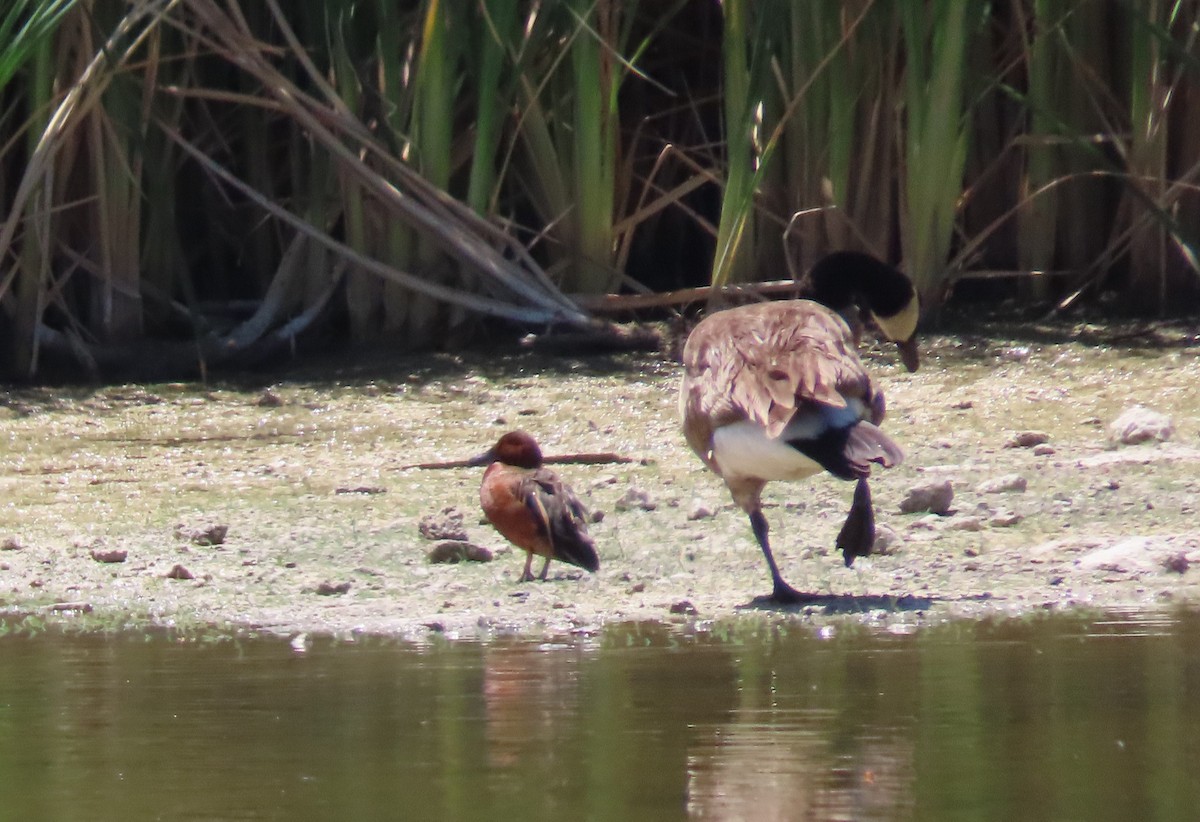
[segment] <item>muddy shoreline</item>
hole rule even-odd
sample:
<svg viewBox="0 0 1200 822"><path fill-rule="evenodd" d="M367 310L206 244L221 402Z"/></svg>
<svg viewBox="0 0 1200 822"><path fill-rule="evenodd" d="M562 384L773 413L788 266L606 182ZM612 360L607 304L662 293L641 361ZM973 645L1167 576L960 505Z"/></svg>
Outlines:
<svg viewBox="0 0 1200 822"><path fill-rule="evenodd" d="M685 446L675 423L678 365L657 354L553 359L530 353L442 355L322 367L273 382L12 390L0 394L0 433L5 443L0 534L0 612L86 629L166 627L337 636L382 635L410 640L587 634L616 622L653 620L693 627L749 619L909 630L932 621L1029 615L1048 610L1194 607L1200 600L1200 335L1178 326L1149 339L1075 327L1059 334L942 335L924 341L922 371L909 375L883 347L866 352L888 398L887 429L907 451L904 465L877 475L872 484L886 552L846 570L832 544L853 488L829 477L770 486L765 497L780 569L795 587L831 597L814 605L783 611L756 606L770 580L745 518ZM560 473L604 519L592 526L603 564L595 576L554 564L547 583L516 583L524 560L481 520L477 506L478 468L416 469L409 465L471 457L514 426L534 432L548 454L616 452L632 463L560 466ZM493 551L494 561L430 565L420 520L449 508L461 512L469 541ZM1108 428L1121 412L1140 403L1170 417L1175 430L1166 442L1114 446ZM915 485L949 480L955 495L948 514L900 513L900 503Z"/></svg>

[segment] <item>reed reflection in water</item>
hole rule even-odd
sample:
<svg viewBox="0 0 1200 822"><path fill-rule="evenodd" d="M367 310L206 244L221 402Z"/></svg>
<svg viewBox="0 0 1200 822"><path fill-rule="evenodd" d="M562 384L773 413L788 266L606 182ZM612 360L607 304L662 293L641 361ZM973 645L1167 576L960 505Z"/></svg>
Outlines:
<svg viewBox="0 0 1200 822"><path fill-rule="evenodd" d="M827 639L803 622L743 621L697 635L638 625L616 627L599 636L548 643L512 640L415 648L377 639L354 643L317 642L303 655L281 640L197 641L53 634L0 635L0 819L622 819L888 820L899 819L1193 819L1200 803L1200 616L1181 612L954 624L889 635L847 625Z"/></svg>

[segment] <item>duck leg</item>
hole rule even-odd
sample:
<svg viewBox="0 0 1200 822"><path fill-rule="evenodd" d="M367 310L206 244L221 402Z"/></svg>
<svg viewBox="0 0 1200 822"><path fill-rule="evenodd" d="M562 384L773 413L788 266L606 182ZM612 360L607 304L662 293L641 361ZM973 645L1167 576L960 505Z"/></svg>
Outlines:
<svg viewBox="0 0 1200 822"><path fill-rule="evenodd" d="M846 520L837 537L836 545L843 553L845 565L850 568L857 556L868 556L871 552L875 537L875 524L870 490L866 478L860 478L856 486L851 507Z"/></svg>
<svg viewBox="0 0 1200 822"><path fill-rule="evenodd" d="M546 581L548 572L551 560L548 556L545 561L539 577L540 581ZM532 560L532 553L530 556Z"/></svg>
<svg viewBox="0 0 1200 822"><path fill-rule="evenodd" d="M749 513L752 529L767 561L773 579L773 591L770 599L781 604L799 604L815 602L820 598L816 595L801 593L784 581L779 571L768 542L768 523L760 508L756 508Z"/></svg>
<svg viewBox="0 0 1200 822"><path fill-rule="evenodd" d="M527 559L522 573L517 582L532 582L535 578L531 571L533 556L533 552L527 552Z"/></svg>

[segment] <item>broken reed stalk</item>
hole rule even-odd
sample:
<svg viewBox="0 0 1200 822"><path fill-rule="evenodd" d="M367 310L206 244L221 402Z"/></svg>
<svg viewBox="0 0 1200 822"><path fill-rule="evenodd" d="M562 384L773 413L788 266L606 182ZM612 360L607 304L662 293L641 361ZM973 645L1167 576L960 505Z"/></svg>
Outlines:
<svg viewBox="0 0 1200 822"><path fill-rule="evenodd" d="M549 456L543 458L543 464L576 464L581 465L626 464L640 461L639 460L617 454L613 452L598 452L594 453L584 452L572 454ZM413 464L401 466L400 470L420 469L429 470L471 467L480 467L467 458L458 460L438 461Z"/></svg>

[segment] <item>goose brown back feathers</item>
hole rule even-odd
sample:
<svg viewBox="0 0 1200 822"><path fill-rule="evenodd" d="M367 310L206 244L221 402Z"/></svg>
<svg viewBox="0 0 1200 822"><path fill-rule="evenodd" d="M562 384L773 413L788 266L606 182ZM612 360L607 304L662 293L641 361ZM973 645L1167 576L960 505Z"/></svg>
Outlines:
<svg viewBox="0 0 1200 822"><path fill-rule="evenodd" d="M762 426L768 437L778 437L799 408L815 403L842 409L849 398L859 399L870 411L870 421L877 425L884 417L884 400L857 356L851 331L838 315L815 302L800 300L763 303L718 313L706 318L690 335L684 349L685 378L681 398L685 435L693 450L705 458L714 429L746 419Z"/></svg>

